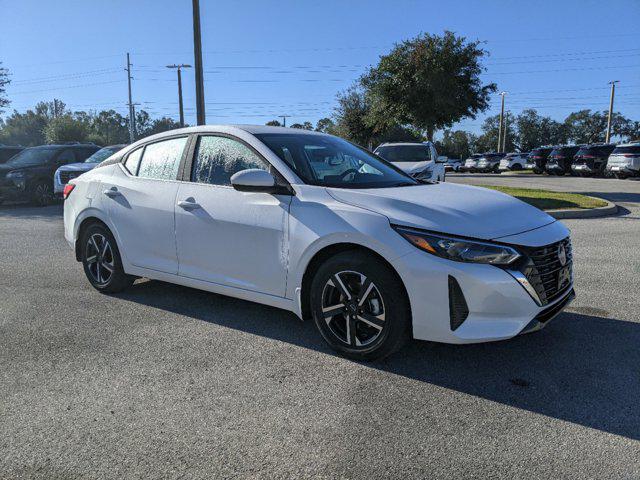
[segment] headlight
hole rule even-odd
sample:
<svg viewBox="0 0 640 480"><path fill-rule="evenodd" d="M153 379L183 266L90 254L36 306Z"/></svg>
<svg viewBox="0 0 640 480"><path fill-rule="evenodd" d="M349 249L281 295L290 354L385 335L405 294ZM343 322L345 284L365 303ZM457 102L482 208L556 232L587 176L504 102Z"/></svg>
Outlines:
<svg viewBox="0 0 640 480"><path fill-rule="evenodd" d="M24 178L24 172L22 171L10 171L6 176L6 178L11 179L19 179Z"/></svg>
<svg viewBox="0 0 640 480"><path fill-rule="evenodd" d="M471 263L478 263L505 266L511 264L522 256L513 248L508 246L453 237L424 232L403 227L393 226L396 231L416 247L431 254L453 261Z"/></svg>

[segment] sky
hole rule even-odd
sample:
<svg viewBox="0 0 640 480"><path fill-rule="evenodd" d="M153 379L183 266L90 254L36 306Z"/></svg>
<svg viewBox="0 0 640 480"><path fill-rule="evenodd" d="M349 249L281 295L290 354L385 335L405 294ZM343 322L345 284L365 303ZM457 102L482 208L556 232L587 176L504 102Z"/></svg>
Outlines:
<svg viewBox="0 0 640 480"><path fill-rule="evenodd" d="M480 40L489 53L482 78L485 83L496 82L500 91L506 91L506 109L516 114L526 108L536 108L540 113L561 120L570 112L582 109L607 110L611 80L618 80L615 109L635 120L640 120L640 0L621 1L509 1L325 0L321 2L300 0L201 0L201 22L207 123L237 123L260 124L287 114L287 123L315 121L334 112L336 93L347 88L396 43L423 33L440 34L447 29L471 40ZM12 82L6 89L13 109L23 112L42 100L62 99L71 110L114 110L127 114L126 53L130 51L133 76L133 101L152 115L178 119L176 72L165 67L172 63L194 64L191 0L0 0L0 60L10 72ZM195 91L193 68L182 72L186 123L195 124ZM454 126L478 133L484 117L499 113L500 97L495 94L489 110Z"/></svg>

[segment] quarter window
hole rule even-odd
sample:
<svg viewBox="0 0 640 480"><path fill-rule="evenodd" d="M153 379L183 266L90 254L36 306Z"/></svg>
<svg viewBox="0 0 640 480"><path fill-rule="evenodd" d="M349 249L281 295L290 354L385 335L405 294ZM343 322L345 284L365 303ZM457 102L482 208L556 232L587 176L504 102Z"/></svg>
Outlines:
<svg viewBox="0 0 640 480"><path fill-rule="evenodd" d="M230 179L235 173L247 169L256 169L269 170L264 161L248 147L239 141L227 137L211 136L202 136L199 140L191 175L191 181L198 183L206 183L216 185L231 185Z"/></svg>
<svg viewBox="0 0 640 480"><path fill-rule="evenodd" d="M129 173L133 175L137 175L138 168L140 161L142 155L143 147L137 149L130 153L124 163L125 168Z"/></svg>
<svg viewBox="0 0 640 480"><path fill-rule="evenodd" d="M182 137L153 143L146 146L138 169L138 176L146 178L170 180L176 180L182 154L188 137Z"/></svg>

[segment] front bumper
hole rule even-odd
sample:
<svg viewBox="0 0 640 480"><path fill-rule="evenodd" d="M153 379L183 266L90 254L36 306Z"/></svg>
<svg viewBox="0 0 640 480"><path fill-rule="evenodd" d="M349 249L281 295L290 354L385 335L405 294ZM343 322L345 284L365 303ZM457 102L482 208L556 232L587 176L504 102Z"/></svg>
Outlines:
<svg viewBox="0 0 640 480"><path fill-rule="evenodd" d="M508 339L527 331L544 326L552 317L560 313L573 297L573 279L561 295L548 304L541 307L520 283L507 270L489 265L453 262L417 250L395 260L393 264L403 280L410 300L412 315L413 336L417 339L456 344L475 343ZM513 237L524 245L544 245L559 241L568 236L568 231L558 221L531 232ZM449 280L450 276L456 280L464 296L468 310L467 318L455 329L451 328L450 304L447 300L450 294Z"/></svg>
<svg viewBox="0 0 640 480"><path fill-rule="evenodd" d="M13 200L17 200L24 199L27 195L26 187L23 181L17 185L6 185L0 186L0 199Z"/></svg>

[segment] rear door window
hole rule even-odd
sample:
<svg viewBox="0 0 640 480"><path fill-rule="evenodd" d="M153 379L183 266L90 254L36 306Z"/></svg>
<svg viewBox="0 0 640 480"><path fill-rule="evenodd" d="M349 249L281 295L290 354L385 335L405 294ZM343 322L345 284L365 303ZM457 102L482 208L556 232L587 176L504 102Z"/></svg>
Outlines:
<svg viewBox="0 0 640 480"><path fill-rule="evenodd" d="M138 169L138 176L141 177L162 180L176 180L181 158L187 141L187 137L180 137L148 144L145 148Z"/></svg>
<svg viewBox="0 0 640 480"><path fill-rule="evenodd" d="M71 149L65 149L58 155L55 161L59 164L64 164L75 163L77 160L74 151Z"/></svg>

